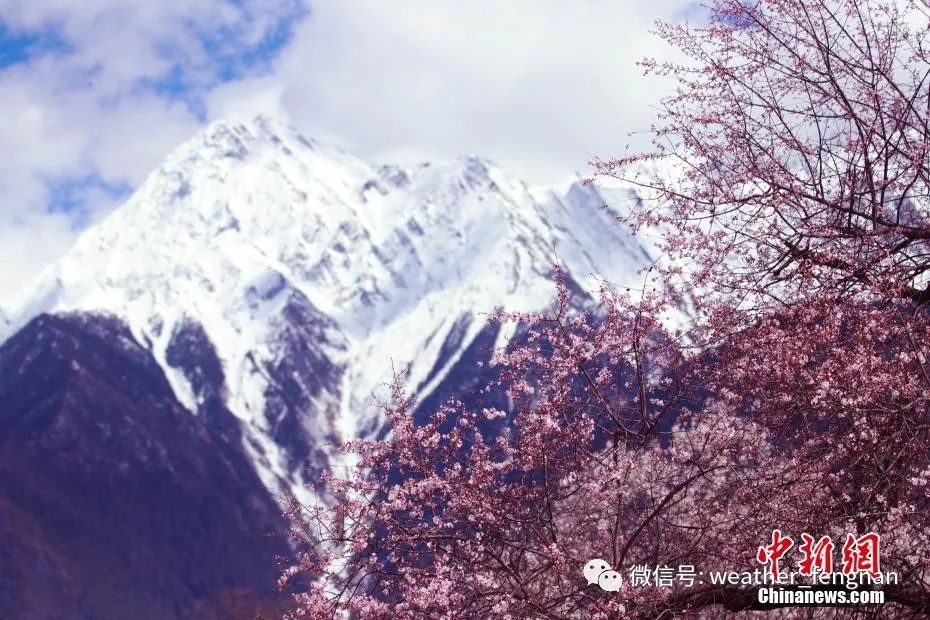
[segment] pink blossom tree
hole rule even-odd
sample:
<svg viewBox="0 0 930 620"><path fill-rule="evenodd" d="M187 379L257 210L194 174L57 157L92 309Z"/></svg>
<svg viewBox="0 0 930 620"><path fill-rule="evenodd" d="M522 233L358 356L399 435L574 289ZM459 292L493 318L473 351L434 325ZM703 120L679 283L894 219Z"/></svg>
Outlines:
<svg viewBox="0 0 930 620"><path fill-rule="evenodd" d="M777 529L800 541L800 533L832 537L841 546L846 533L880 533L882 570L899 572L903 582L885 587L884 617L929 614L930 462L928 277L928 150L930 146L930 21L923 5L873 0L718 0L701 26L659 25L658 33L682 53L680 63L645 62L646 69L675 77L679 90L662 102L651 151L595 164L597 172L636 184L644 198L624 219L632 228L663 231L659 290L603 291L599 306L574 311L564 284L551 315L501 315L529 326L528 337L495 357L499 376L486 390L506 390L514 404L509 412L448 402L424 424L414 423L414 402L397 388L386 413L392 435L384 441L359 441L345 447L361 459L352 476L328 476L331 500L320 506L294 506L295 533L305 552L283 580L304 576L297 615L318 618L354 613L363 618L497 617L568 618L658 617L684 613L713 615L756 607L753 587L682 581L634 588L627 577L630 567L694 566L698 571L758 569L757 551ZM625 582L617 593L586 582L582 566L597 557L622 572ZM687 301L693 317L685 329L671 329L663 318ZM875 608L844 608L848 615L875 615ZM798 557L785 556L782 567L796 570Z"/></svg>

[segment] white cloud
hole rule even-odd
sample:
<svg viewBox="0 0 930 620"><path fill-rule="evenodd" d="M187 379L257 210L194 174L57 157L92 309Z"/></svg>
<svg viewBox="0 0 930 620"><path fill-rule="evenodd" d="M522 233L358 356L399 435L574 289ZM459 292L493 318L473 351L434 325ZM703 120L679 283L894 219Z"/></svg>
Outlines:
<svg viewBox="0 0 930 620"><path fill-rule="evenodd" d="M284 120L292 120L283 103L283 98L286 87L284 81L274 74L221 85L214 89L208 97L209 113L212 119L220 118L237 117L248 118L260 115L272 116Z"/></svg>
<svg viewBox="0 0 930 620"><path fill-rule="evenodd" d="M447 157L470 152L488 156L527 178L541 182L577 170L584 171L591 156L617 155L629 141L628 132L648 128L654 103L662 87L654 78L643 79L635 61L657 52L660 42L648 31L656 19L675 19L690 3L679 0L657 0L653 2L526 0L408 0L402 3L379 0L319 0L276 66L275 77L282 93L282 106L299 128L317 137L338 141L359 153L383 159ZM215 115L226 107L227 96L213 97ZM240 88L234 94L241 106L248 89ZM263 92L268 93L268 78L262 78Z"/></svg>
<svg viewBox="0 0 930 620"><path fill-rule="evenodd" d="M0 119L0 195L0 299L33 280L39 267L63 253L71 245L79 227L111 210L114 197L102 191L100 182L83 183L88 177L110 186L136 186L175 146L190 136L202 123L188 103L222 82L219 70L242 70L238 56L260 44L287 17L300 13L299 0L246 0L236 3L220 0L173 0L169 2L127 2L123 0L0 0L0 23L8 30L52 39L52 50L0 71L0 87L4 100L4 112ZM62 182L73 186L68 198L79 207L66 214L54 209L54 188ZM183 79L184 89L165 79Z"/></svg>
<svg viewBox="0 0 930 620"><path fill-rule="evenodd" d="M74 90L57 88L55 80L43 81L45 68L24 66L0 74L0 92L4 92L4 114L0 116L0 146L6 155L0 160L0 298L13 294L32 280L40 268L66 251L77 233L77 227L110 210L115 203L93 183L85 184L82 180L93 174L112 185L136 185L158 164L167 152L194 131L198 123L185 106L142 94L127 96L113 104L102 104L92 90ZM57 183L72 183L77 194L71 196L78 209L70 213L52 210L53 191Z"/></svg>
<svg viewBox="0 0 930 620"><path fill-rule="evenodd" d="M306 134L337 143L376 160L408 162L474 153L489 157L533 182L558 181L574 171L584 172L590 157L618 155L629 141L628 132L647 128L662 84L643 77L635 62L643 56L662 55L658 40L648 32L655 19L673 19L690 5L686 0L623 1L613 0L403 0L315 0L309 19L299 20L301 0L175 0L164 2L113 0L0 0L0 14L6 26L21 32L54 31L66 48L0 71L0 90L4 96L4 113L0 118L0 148L10 155L0 159L0 299L35 277L36 267L65 252L80 225L109 211L113 201L97 185L76 186L84 209L76 219L50 209L49 181L95 176L107 184L135 186L177 145L196 130L203 120L174 94L151 86L179 71L185 85L182 99L204 101L208 118L256 113L284 115ZM276 60L245 67L243 50L257 46L289 18L296 31ZM244 76L231 82L217 76L220 68L236 70Z"/></svg>
<svg viewBox="0 0 930 620"><path fill-rule="evenodd" d="M5 218L0 226L0 291L14 291L26 282L23 273L28 277L37 273L50 261L59 255L59 248L65 247L73 241L70 219L61 214L48 214L42 213L12 220Z"/></svg>

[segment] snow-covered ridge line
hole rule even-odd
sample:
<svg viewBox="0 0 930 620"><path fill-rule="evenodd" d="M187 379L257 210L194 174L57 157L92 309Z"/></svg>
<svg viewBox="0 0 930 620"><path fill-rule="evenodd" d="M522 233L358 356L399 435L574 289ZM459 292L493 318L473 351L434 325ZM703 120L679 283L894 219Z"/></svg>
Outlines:
<svg viewBox="0 0 930 620"><path fill-rule="evenodd" d="M119 316L162 366L179 400L195 414L203 404L203 391L190 379L198 372L178 361L177 344L186 325L200 325L222 365L226 404L242 425L247 448L266 484L295 490L303 484L308 460L329 459L333 444L379 426L371 395L390 379L392 368L406 370L412 387L431 375L430 386L438 385L450 364L431 374L458 316L476 317L445 362L458 356L481 330L484 314L495 309L540 310L550 305L555 290L548 274L557 260L580 285L595 290L601 278L619 284L632 283L651 256L601 205L607 201L593 186L574 183L564 191L534 191L492 163L476 157L410 168L372 165L344 151L307 139L286 125L268 118L214 123L170 155L121 208L83 234L64 258L46 270L29 293L0 310L0 343L37 314L79 311Z"/></svg>

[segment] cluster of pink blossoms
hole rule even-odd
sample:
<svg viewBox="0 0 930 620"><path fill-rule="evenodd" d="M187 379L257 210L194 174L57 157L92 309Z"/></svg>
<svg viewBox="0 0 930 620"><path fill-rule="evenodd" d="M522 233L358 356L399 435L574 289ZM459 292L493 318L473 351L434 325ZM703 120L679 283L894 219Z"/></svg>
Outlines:
<svg viewBox="0 0 930 620"><path fill-rule="evenodd" d="M286 580L301 576L295 616L383 618L652 618L687 612L716 618L722 610L753 609L756 593L730 584L604 589L588 584L580 572L590 558L602 558L614 567L692 565L704 571L755 569L758 549L775 531L814 532L840 540L874 531L881 535L882 569L902 575L902 583L887 587L882 617L912 617L930 613L930 315L930 33L925 6L896 0L716 0L707 22L696 27L662 24L657 32L680 51L679 62L644 62L646 70L674 77L679 88L661 103L653 150L620 160L595 162L597 172L636 185L644 199L625 217L626 225L664 234L663 257L654 268L662 283L653 290L603 291L599 303L575 306L564 285L551 314L499 316L525 325L527 335L495 358L500 377L485 389L508 391L513 406L504 411L449 402L422 424L414 422L414 400L398 390L386 412L391 436L345 446L360 458L354 475L328 477L329 498L322 506L294 506L303 555ZM665 318L685 307L693 319L684 329L667 329ZM876 609L847 608L844 617L874 614Z"/></svg>

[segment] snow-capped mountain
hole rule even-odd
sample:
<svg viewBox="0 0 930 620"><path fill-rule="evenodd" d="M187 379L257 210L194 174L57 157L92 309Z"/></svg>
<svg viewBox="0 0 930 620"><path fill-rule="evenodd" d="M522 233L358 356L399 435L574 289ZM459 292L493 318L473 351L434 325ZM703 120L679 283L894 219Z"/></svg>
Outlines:
<svg viewBox="0 0 930 620"><path fill-rule="evenodd" d="M650 256L602 205L606 201L594 187L577 182L562 191L532 189L486 160L474 157L407 169L372 165L340 150L303 137L285 125L263 117L249 122L217 121L172 154L121 208L82 235L67 256L45 271L33 290L0 311L7 319L0 343L38 314L86 313L116 317L157 361L180 403L197 415L211 398L220 397L241 427L244 447L266 487L298 492L330 463L336 442L379 430L373 397L396 370L407 371L409 388L428 396L487 325L484 314L501 307L510 310L542 310L553 301L552 265L557 261L580 286L595 291L601 278L616 283L631 282ZM204 346L214 349L219 368L213 368L196 353Z"/></svg>
<svg viewBox="0 0 930 620"><path fill-rule="evenodd" d="M278 500L281 491L311 502L320 473L343 464L335 447L343 440L384 432L375 401L388 395L384 386L398 370L425 413L451 395L464 396L488 378L477 365L515 334L487 320L493 310L542 311L553 303L552 265L559 263L576 288L595 292L603 280L617 285L639 283L638 270L653 259L603 205L637 198L623 189L607 193L577 181L559 189L532 189L488 161L473 157L409 168L373 165L338 149L306 139L284 124L264 119L216 122L171 154L123 206L83 234L62 260L47 269L27 293L0 308L0 611L2 617L139 618L279 616L281 600L273 590L280 559L290 554Z"/></svg>

